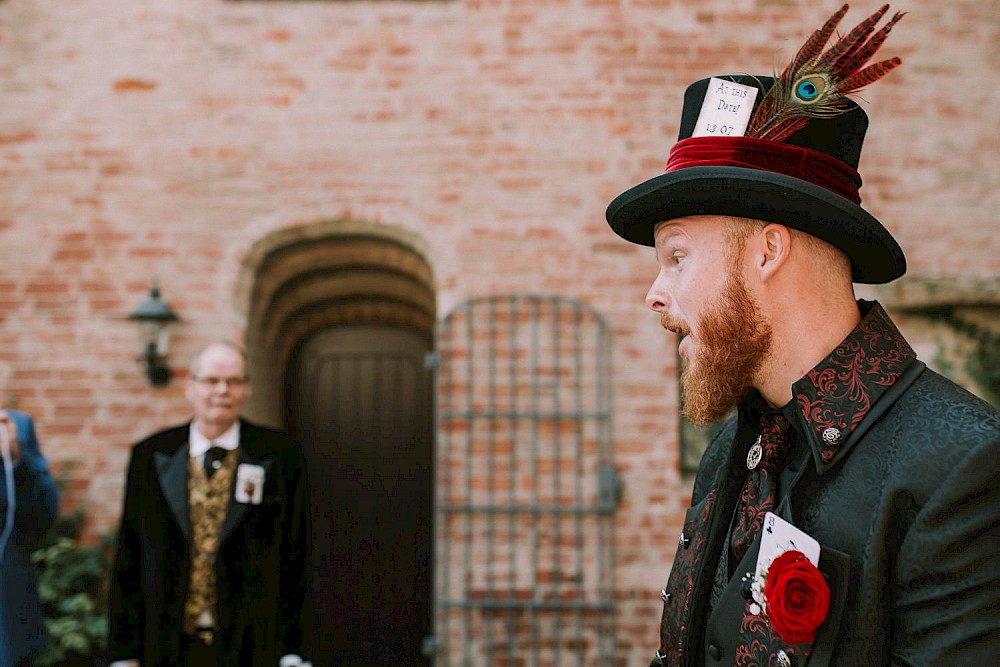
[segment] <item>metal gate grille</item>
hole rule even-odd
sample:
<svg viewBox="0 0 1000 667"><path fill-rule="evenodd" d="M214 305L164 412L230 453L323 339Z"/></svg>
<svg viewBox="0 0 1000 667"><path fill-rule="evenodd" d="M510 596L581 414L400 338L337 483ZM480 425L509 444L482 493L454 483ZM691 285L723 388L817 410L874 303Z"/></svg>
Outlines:
<svg viewBox="0 0 1000 667"><path fill-rule="evenodd" d="M501 296L468 301L446 317L439 332L438 441L436 456L436 595L435 654L438 665L610 666L614 653L612 517L618 498L618 481L611 463L610 412L610 336L602 319L586 306L561 297Z"/></svg>

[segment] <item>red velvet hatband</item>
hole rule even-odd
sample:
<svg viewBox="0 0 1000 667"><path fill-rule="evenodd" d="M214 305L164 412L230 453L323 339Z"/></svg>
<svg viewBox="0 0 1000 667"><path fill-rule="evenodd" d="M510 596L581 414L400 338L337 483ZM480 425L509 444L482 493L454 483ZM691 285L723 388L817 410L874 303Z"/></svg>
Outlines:
<svg viewBox="0 0 1000 667"><path fill-rule="evenodd" d="M666 173L697 166L712 167L730 166L770 171L806 181L824 188L857 204L861 203L859 191L862 181L860 173L839 160L824 153L797 146L750 137L720 137L704 136L685 139L675 144L671 150L666 169Z"/></svg>

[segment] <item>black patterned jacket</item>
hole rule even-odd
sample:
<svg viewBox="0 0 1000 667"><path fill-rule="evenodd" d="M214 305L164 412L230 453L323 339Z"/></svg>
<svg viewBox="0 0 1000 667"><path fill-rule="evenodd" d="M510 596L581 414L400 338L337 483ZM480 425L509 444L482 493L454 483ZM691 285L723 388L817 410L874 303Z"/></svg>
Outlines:
<svg viewBox="0 0 1000 667"><path fill-rule="evenodd" d="M660 645L653 665L974 665L996 664L1000 646L1000 411L923 366L879 304L861 301L863 321L828 358L793 386L795 428L807 444L809 458L790 482L776 513L821 542L820 568L831 586L831 610L812 645L787 646L772 632L765 616L756 613L741 587L741 575L754 570L760 538L739 565L710 613L709 596L735 504L744 480L746 454L758 432L744 405L709 445L699 469L675 560L665 590Z"/></svg>

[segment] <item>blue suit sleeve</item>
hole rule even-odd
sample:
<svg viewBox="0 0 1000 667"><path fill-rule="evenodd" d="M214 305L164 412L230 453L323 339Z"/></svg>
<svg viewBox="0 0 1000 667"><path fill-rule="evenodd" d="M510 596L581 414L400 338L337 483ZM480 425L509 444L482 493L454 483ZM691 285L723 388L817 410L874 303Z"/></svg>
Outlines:
<svg viewBox="0 0 1000 667"><path fill-rule="evenodd" d="M8 411L16 426L21 456L13 468L16 491L16 503L14 528L21 538L40 538L53 523L57 515L59 499L59 491L49 471L46 460L40 449L31 417L23 413Z"/></svg>

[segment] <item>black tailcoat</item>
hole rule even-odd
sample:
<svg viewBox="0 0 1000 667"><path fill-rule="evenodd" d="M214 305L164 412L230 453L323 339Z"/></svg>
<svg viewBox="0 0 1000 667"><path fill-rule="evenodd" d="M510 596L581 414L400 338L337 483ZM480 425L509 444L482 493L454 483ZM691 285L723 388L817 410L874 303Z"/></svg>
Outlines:
<svg viewBox="0 0 1000 667"><path fill-rule="evenodd" d="M309 597L311 522L309 483L300 447L290 436L242 421L238 464L249 463L263 467L266 475L260 505L238 503L232 493L221 533L217 563L219 592L217 637L222 666L275 666L282 655L292 653L305 656L303 629ZM143 667L177 667L180 647L184 601L189 582L191 528L188 515L187 466L189 425L181 425L152 436L134 446L128 470L120 533L111 586L109 659L139 658Z"/></svg>

